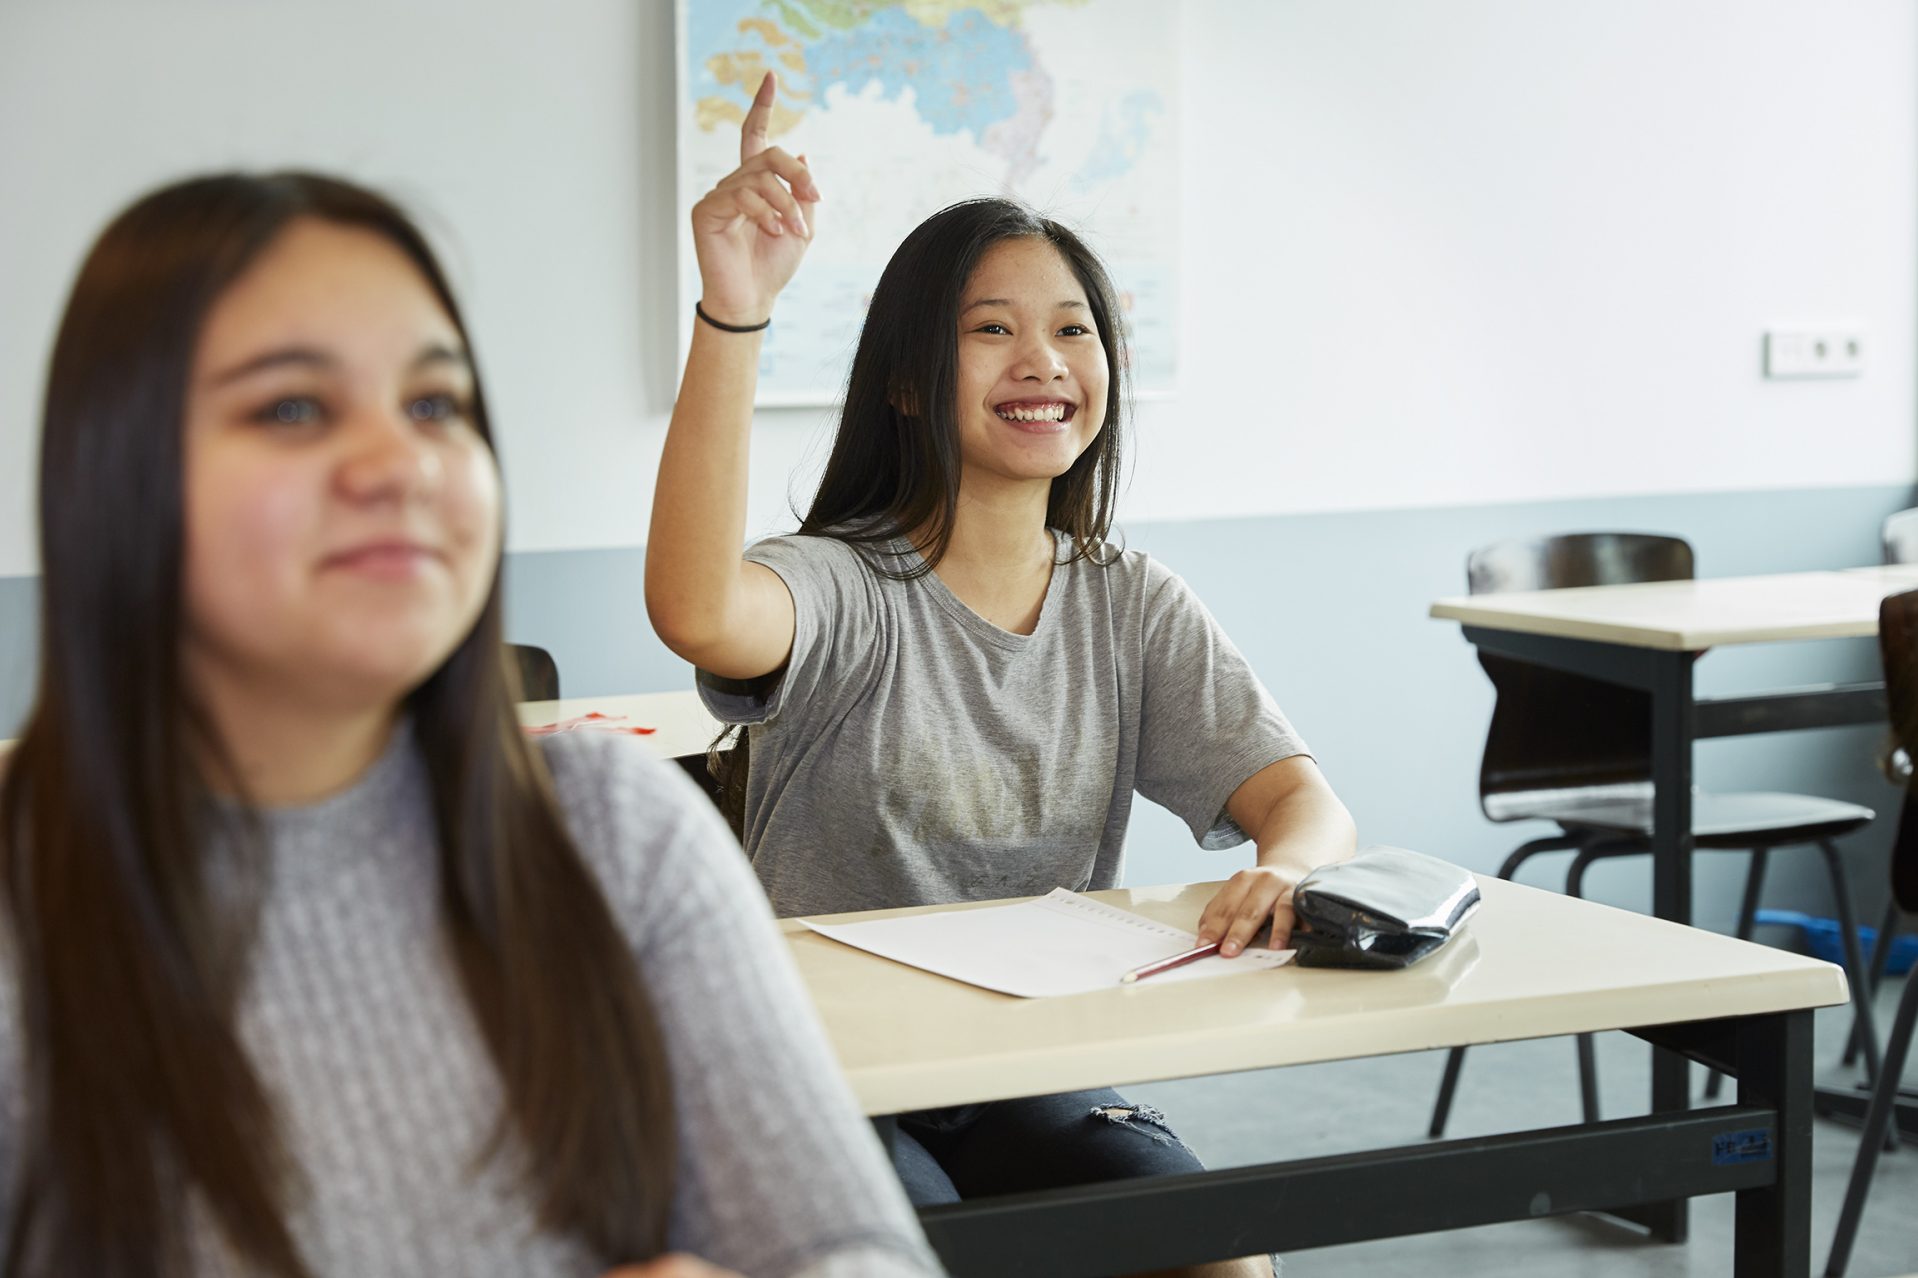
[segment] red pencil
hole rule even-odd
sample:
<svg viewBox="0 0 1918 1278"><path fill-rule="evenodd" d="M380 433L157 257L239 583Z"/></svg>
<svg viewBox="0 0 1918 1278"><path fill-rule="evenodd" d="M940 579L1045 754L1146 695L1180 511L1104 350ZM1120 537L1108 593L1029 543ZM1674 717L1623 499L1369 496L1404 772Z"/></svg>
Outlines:
<svg viewBox="0 0 1918 1278"><path fill-rule="evenodd" d="M1171 970L1214 954L1219 950L1220 942L1212 942L1126 972L1119 978L1121 984L1130 984L1154 975Z"/></svg>

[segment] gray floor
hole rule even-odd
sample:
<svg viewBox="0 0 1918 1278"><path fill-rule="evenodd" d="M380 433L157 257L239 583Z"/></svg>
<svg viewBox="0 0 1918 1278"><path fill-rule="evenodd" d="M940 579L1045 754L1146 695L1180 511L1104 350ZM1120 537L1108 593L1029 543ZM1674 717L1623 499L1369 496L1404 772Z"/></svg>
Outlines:
<svg viewBox="0 0 1918 1278"><path fill-rule="evenodd" d="M1129 1097L1158 1105L1209 1166L1224 1167L1406 1143L1424 1134L1442 1068L1442 1053L1418 1054L1126 1088ZM1314 1278L1378 1273L1467 1275L1477 1278L1643 1275L1647 1278L1696 1278L1730 1272L1732 1198L1721 1195L1694 1200L1691 1239L1682 1246L1654 1244L1632 1229L1594 1216L1571 1216L1294 1253L1287 1257L1285 1278ZM1469 1053L1447 1136L1468 1136L1579 1121L1573 1041L1565 1039L1497 1045ZM1918 1145L1881 1157L1846 1278L1882 1278L1918 1272ZM1814 1145L1813 1274L1822 1273L1857 1147L1856 1130L1818 1119ZM1611 1117L1643 1112L1649 1087L1649 1048L1626 1035L1609 1033L1598 1040L1603 1109ZM1848 1012L1818 1013L1818 1056L1821 1081L1835 1080ZM1888 1029L1899 990L1896 982L1880 993L1880 1033ZM1905 1074L1918 1086L1918 1059Z"/></svg>

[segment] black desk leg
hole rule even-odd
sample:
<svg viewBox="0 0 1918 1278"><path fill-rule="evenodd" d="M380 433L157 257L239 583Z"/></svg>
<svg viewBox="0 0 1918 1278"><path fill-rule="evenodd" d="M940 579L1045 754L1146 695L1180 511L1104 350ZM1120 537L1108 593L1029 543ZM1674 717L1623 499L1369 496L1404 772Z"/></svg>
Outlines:
<svg viewBox="0 0 1918 1278"><path fill-rule="evenodd" d="M1657 653L1652 669L1651 708L1652 771L1654 786L1652 847L1654 915L1689 925L1692 921L1692 802L1695 707L1693 697L1694 652ZM1673 1113L1689 1108L1689 1064L1683 1057L1665 1049L1653 1048L1651 1109L1657 1113ZM1681 1200L1648 1206L1640 1217L1659 1241L1684 1242L1688 1231L1688 1204Z"/></svg>
<svg viewBox="0 0 1918 1278"><path fill-rule="evenodd" d="M1804 1010L1743 1019L1735 1032L1739 1104L1774 1108L1778 1114L1771 1142L1776 1174L1771 1185L1736 1192L1734 1278L1808 1278L1811 1258L1812 1012Z"/></svg>
<svg viewBox="0 0 1918 1278"><path fill-rule="evenodd" d="M1688 652L1658 653L1651 688L1652 738L1652 768L1655 791L1653 810L1653 912L1657 917L1690 925L1692 918L1692 800L1695 717L1692 673L1695 654Z"/></svg>

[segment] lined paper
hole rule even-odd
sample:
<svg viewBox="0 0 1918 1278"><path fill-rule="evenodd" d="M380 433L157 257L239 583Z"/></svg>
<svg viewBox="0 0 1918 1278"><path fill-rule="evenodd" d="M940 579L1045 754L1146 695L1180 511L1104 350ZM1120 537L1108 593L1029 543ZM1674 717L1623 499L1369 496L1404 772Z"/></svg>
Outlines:
<svg viewBox="0 0 1918 1278"><path fill-rule="evenodd" d="M979 987L1026 998L1058 996L1116 988L1123 973L1195 947L1196 935L1059 887L1046 896L1012 904L842 924L798 920L812 931L861 950ZM1235 958L1209 957L1143 980L1135 989L1270 970L1291 961L1294 950L1273 951L1254 946Z"/></svg>

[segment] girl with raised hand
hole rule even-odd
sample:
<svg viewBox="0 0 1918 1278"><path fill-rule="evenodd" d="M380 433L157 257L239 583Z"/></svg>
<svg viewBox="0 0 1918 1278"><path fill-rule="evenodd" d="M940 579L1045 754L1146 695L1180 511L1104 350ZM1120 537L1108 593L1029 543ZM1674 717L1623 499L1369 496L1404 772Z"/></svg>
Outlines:
<svg viewBox="0 0 1918 1278"><path fill-rule="evenodd" d="M320 176L191 179L142 198L105 230L81 270L55 342L45 403L39 495L44 625L38 698L0 786L0 1215L8 1275L527 1276L897 1278L938 1272L872 1132L854 1108L750 874L708 803L630 740L580 733L530 745L518 729L500 635L501 486L472 347L440 269L415 226L377 194Z"/></svg>
<svg viewBox="0 0 1918 1278"><path fill-rule="evenodd" d="M1112 287L1098 259L1067 229L1007 200L975 200L935 214L900 245L878 282L855 354L835 444L799 535L761 541L742 556L749 433L761 330L816 229L819 194L806 164L765 142L774 88L769 75L742 127L741 165L691 210L704 295L660 469L647 561L647 604L662 639L699 669L702 694L722 720L749 725L742 834L777 913L806 914L1114 887L1134 790L1177 812L1207 848L1257 841L1257 866L1236 873L1204 911L1199 934L1237 955L1263 928L1276 948L1289 939L1292 888L1313 866L1350 855L1354 827L1305 748L1230 642L1180 579L1158 563L1106 543L1119 474L1125 355ZM1153 1120L1109 1091L980 1106L903 1119L894 1159L915 1201L930 1202L1198 1166Z"/></svg>

